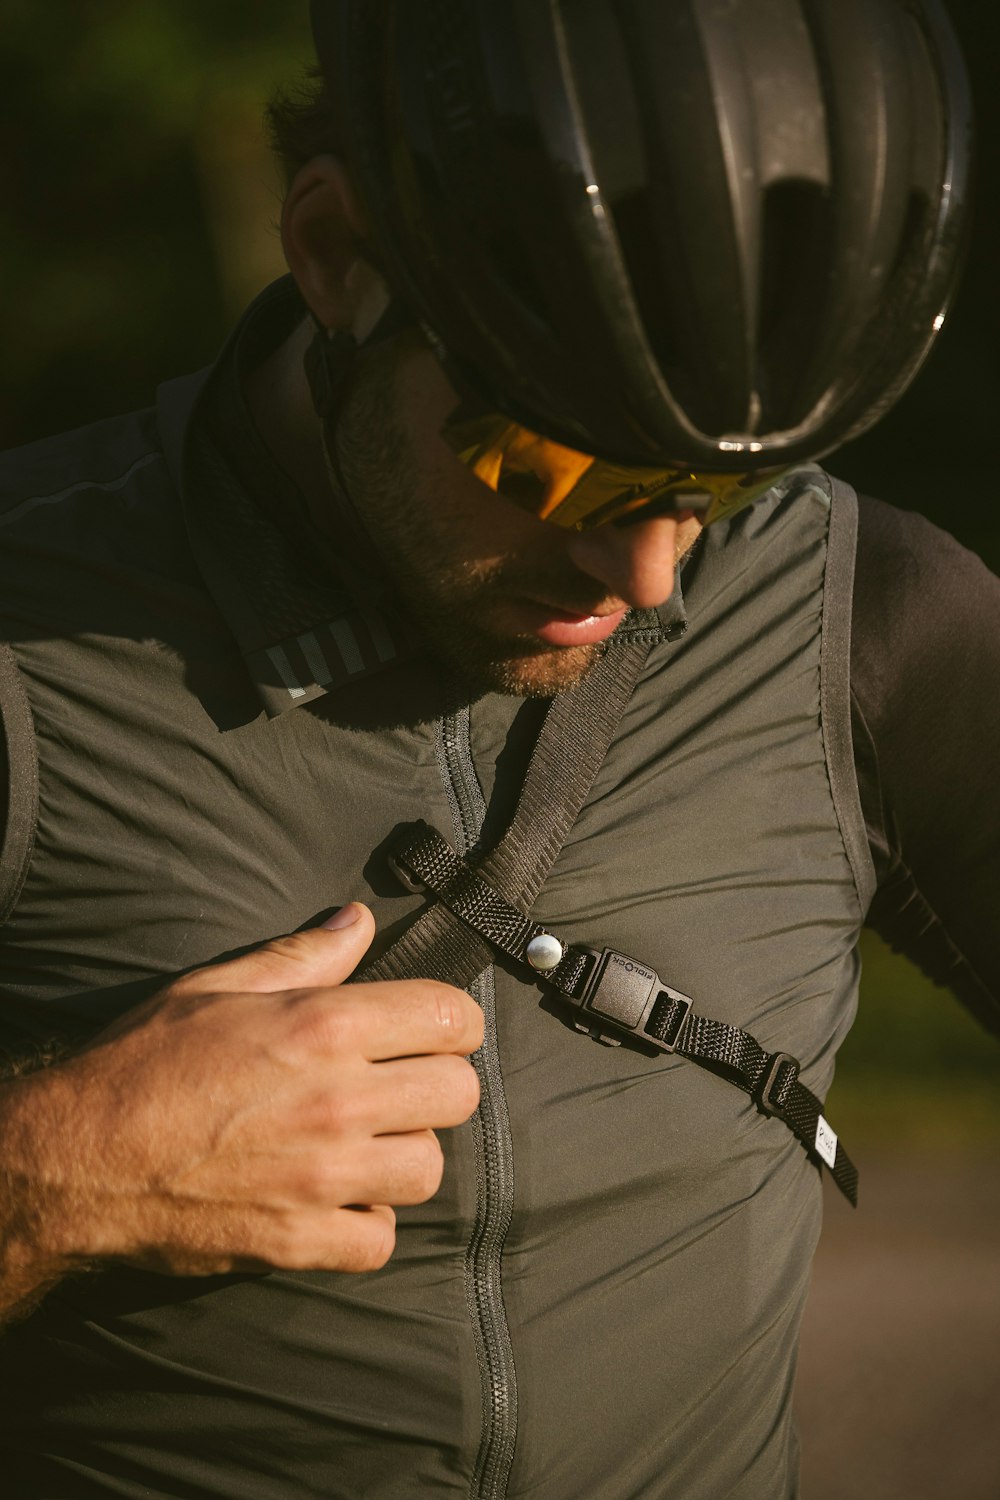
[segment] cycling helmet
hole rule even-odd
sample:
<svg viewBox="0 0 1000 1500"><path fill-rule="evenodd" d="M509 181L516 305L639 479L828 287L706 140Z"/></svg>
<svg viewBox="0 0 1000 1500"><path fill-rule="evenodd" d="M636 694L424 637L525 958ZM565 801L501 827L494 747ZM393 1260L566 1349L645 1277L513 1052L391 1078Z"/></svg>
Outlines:
<svg viewBox="0 0 1000 1500"><path fill-rule="evenodd" d="M615 464L747 473L817 457L866 429L901 395L925 359L953 294L967 216L971 115L968 80L950 24L938 0L399 0L311 0L320 66L344 117L350 163L368 213L382 268L395 294L415 314L450 369L483 404L559 443Z"/></svg>

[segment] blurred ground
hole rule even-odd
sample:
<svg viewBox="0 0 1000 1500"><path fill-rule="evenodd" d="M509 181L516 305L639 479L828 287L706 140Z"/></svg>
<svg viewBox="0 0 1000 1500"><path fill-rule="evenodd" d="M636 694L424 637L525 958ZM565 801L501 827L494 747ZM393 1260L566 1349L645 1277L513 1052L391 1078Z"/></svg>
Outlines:
<svg viewBox="0 0 1000 1500"><path fill-rule="evenodd" d="M1000 1106L1000 1048L954 1001L868 932L862 938L863 972L857 1023L838 1054L837 1076L825 1109L861 1171L860 1206L855 1213L827 1182L824 1230L814 1267L813 1289L803 1331L797 1397L803 1452L802 1500L1000 1500Z"/></svg>
<svg viewBox="0 0 1000 1500"><path fill-rule="evenodd" d="M825 1222L802 1339L797 1400L803 1449L802 1500L997 1500L1000 1495L1000 1179L995 1152L967 1147L902 1154L863 1148L855 1152L861 1166L861 1205L855 1214L828 1185Z"/></svg>

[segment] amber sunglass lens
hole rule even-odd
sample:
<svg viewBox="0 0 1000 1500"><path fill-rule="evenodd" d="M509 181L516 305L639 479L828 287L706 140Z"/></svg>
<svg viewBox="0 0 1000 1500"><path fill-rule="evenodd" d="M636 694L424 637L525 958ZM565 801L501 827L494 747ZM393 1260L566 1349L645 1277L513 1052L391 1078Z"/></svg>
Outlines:
<svg viewBox="0 0 1000 1500"><path fill-rule="evenodd" d="M501 413L473 410L465 406L443 425L442 436L454 454L488 486L523 509L567 529L588 529L607 524L626 525L657 516L693 511L706 525L737 513L765 493L785 470L772 469L739 475L622 466L594 458L534 433Z"/></svg>

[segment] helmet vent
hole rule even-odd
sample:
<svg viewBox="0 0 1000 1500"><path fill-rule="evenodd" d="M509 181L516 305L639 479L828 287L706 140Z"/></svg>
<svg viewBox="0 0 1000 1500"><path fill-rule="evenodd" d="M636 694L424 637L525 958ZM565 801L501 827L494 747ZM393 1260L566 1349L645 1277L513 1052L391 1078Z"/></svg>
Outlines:
<svg viewBox="0 0 1000 1500"><path fill-rule="evenodd" d="M693 289L696 277L686 240L669 205L656 201L651 193L641 190L620 199L613 206L613 219L645 337L661 375L679 405L697 428L706 433L747 432L751 392L747 386L740 338L733 336L734 321L730 318L721 336L712 337L697 317L700 306ZM676 295L678 287L692 289L690 297ZM716 308L716 316L726 324L723 310Z"/></svg>
<svg viewBox="0 0 1000 1500"><path fill-rule="evenodd" d="M419 34L422 38L431 150L425 158L422 191L439 193L441 210L436 241L427 240L426 254L445 263L474 261L500 282L517 307L530 311L547 327L546 304L523 234L523 203L510 200L510 172L502 170L500 153L523 150L514 125L507 119L501 131L491 130L484 116L487 87L476 48L469 7L460 0L426 0L426 21L422 8ZM445 222L452 227L446 238L440 230Z"/></svg>
<svg viewBox="0 0 1000 1500"><path fill-rule="evenodd" d="M738 464L725 435L753 436L763 465L821 455L864 428L904 389L924 359L952 294L968 217L970 114L968 80L940 0L311 0L318 51L334 96L344 99L351 160L392 289L431 330L484 399L559 441L622 464L706 468Z"/></svg>
<svg viewBox="0 0 1000 1500"><path fill-rule="evenodd" d="M760 278L759 328L756 384L762 407L760 419L764 429L781 430L796 426L807 415L817 396L802 385L803 353L819 340L826 303L822 290L830 275L833 225L829 190L814 181L787 179L767 187L763 196Z"/></svg>

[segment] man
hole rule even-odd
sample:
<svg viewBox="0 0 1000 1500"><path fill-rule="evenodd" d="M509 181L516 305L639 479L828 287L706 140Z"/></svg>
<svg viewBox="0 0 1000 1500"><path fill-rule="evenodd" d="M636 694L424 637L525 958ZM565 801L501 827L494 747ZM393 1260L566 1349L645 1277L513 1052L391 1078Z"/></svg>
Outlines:
<svg viewBox="0 0 1000 1500"><path fill-rule="evenodd" d="M973 809L963 749L1000 740L990 680L1000 608L995 581L944 537L848 493L803 461L854 431L911 376L935 331L953 274L962 168L961 88L940 13L879 0L844 8L713 6L544 8L313 6L330 99L280 124L294 168L282 222L292 280L264 294L206 380L167 387L157 409L12 456L4 483L5 728L11 790L3 861L5 1032L20 1075L4 1088L5 1469L23 1496L580 1496L786 1497L797 1492L789 1394L825 1163L852 1192L851 1166L822 1115L804 1136L797 1103L825 1094L856 997L856 938L869 905L886 929L995 1021L997 807ZM653 984L635 1026L601 988L531 983L535 930L517 906L557 938L556 955ZM537 899L500 877L505 828L554 828L589 756L578 816L562 818ZM432 823L453 847L442 902L407 827ZM858 147L850 111L865 80L885 112L882 154ZM606 708L630 661L639 679L616 727ZM458 985L467 930L495 953ZM939 721L940 693L952 692L967 730L962 745ZM525 800L546 757L556 771L526 820ZM727 164L752 155L759 199ZM668 56L685 84L661 88Z"/></svg>

